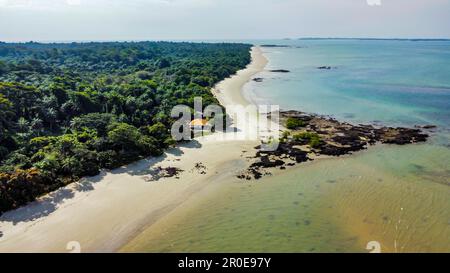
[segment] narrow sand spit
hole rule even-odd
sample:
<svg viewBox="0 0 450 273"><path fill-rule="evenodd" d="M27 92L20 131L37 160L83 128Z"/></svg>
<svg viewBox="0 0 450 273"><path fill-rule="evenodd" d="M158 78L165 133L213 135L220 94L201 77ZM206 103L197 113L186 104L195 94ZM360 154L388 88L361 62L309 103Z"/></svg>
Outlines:
<svg viewBox="0 0 450 273"><path fill-rule="evenodd" d="M221 182L235 181L237 173L247 167L248 163L245 158L241 156L243 151L248 151L258 143L254 140L222 140L217 133L179 146L168 151L162 157L146 159L112 171L104 172L95 177L87 178L51 193L28 205L0 216L0 252L68 252L67 244L74 241L79 243L82 252L106 252L115 251L134 237L166 215L185 205L187 200L210 194L217 189ZM252 62L247 68L240 71L234 76L219 83L213 91L221 103L226 106L235 104L248 105L241 93L242 87L257 73L264 69L267 62L259 48L255 47L252 50ZM151 175L157 167L175 167L184 170L179 175L150 182Z"/></svg>
<svg viewBox="0 0 450 273"><path fill-rule="evenodd" d="M241 105L246 106L250 104L245 98L242 93L242 89L245 84L256 74L262 71L269 61L265 57L259 47L253 47L251 52L252 60L251 64L248 65L247 68L239 71L234 76L219 83L216 86L213 90L213 92L222 105L226 106L235 105Z"/></svg>

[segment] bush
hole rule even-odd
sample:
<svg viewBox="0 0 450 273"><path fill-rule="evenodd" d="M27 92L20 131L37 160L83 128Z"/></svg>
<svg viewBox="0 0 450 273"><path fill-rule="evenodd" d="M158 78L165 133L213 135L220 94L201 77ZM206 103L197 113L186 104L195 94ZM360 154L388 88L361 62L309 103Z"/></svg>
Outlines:
<svg viewBox="0 0 450 273"><path fill-rule="evenodd" d="M126 123L116 123L111 125L107 134L109 140L115 147L120 149L123 151L131 149L135 149L139 146L138 143L139 140L142 136L136 127L133 126Z"/></svg>
<svg viewBox="0 0 450 273"><path fill-rule="evenodd" d="M139 139L138 144L140 155L144 156L148 156L150 155L154 156L158 156L162 155L164 147L159 146L159 142L156 138L147 136L144 136Z"/></svg>
<svg viewBox="0 0 450 273"><path fill-rule="evenodd" d="M171 147L175 146L177 142L172 137L168 137L164 142L165 146L167 147Z"/></svg>
<svg viewBox="0 0 450 273"><path fill-rule="evenodd" d="M317 148L322 143L320 137L317 133L313 132L303 132L293 135L293 139L296 141L301 141L303 140L308 141L308 145L313 148Z"/></svg>
<svg viewBox="0 0 450 273"><path fill-rule="evenodd" d="M160 122L158 122L150 126L147 126L147 133L148 135L157 139L163 141L169 136L169 132L167 127L163 124Z"/></svg>
<svg viewBox="0 0 450 273"><path fill-rule="evenodd" d="M74 155L63 159L63 171L68 175L73 175L77 177L89 176L93 176L98 174L100 168L97 153L89 150L85 148L78 148L73 151Z"/></svg>
<svg viewBox="0 0 450 273"><path fill-rule="evenodd" d="M295 118L289 117L286 122L286 127L289 129L296 129L300 127L304 127L306 125L305 122L299 119Z"/></svg>
<svg viewBox="0 0 450 273"><path fill-rule="evenodd" d="M280 142L285 142L291 134L289 131L283 131L282 135L280 139Z"/></svg>
<svg viewBox="0 0 450 273"><path fill-rule="evenodd" d="M5 161L5 166L9 166L10 170L19 169L23 169L30 168L31 166L31 161L29 157L16 151L9 155L9 156Z"/></svg>
<svg viewBox="0 0 450 273"><path fill-rule="evenodd" d="M24 170L18 169L11 173L0 173L0 214L6 211L11 210L35 200L38 196L56 189L64 184L63 181L55 177L45 175L35 168Z"/></svg>
<svg viewBox="0 0 450 273"><path fill-rule="evenodd" d="M110 150L106 150L108 151L102 151L98 153L98 158L99 164L102 168L111 169L121 166L121 164L118 159L118 155L116 151Z"/></svg>
<svg viewBox="0 0 450 273"><path fill-rule="evenodd" d="M310 139L309 142L309 146L313 148L316 148L320 146L321 142L321 141L320 137L314 137Z"/></svg>
<svg viewBox="0 0 450 273"><path fill-rule="evenodd" d="M150 80L152 77L152 73L151 73L147 71L140 71L136 72L136 75L139 79L144 80Z"/></svg>

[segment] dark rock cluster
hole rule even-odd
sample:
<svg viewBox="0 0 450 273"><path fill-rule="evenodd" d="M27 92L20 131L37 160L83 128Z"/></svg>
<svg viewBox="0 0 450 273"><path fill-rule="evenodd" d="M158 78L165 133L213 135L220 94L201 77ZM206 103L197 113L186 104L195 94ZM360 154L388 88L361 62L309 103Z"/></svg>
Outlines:
<svg viewBox="0 0 450 273"><path fill-rule="evenodd" d="M424 133L417 125L415 129L399 127L376 127L372 125L354 125L344 122L340 122L332 118L312 114L308 114L298 111L284 111L280 113L280 122L283 123L289 118L294 118L303 121L304 126L291 131L284 137L280 141L278 147L275 151L267 151L261 150L261 146L255 147L258 150L255 157L256 161L243 173L237 177L249 180L253 178L258 179L264 175L271 174L266 169L275 168L285 169L287 167L313 159L312 155L341 156L365 149L370 145L378 143L402 145L426 141L429 135ZM291 137L299 132L307 132L316 136L320 140L311 148L309 140L296 137ZM432 125L420 126L423 129L432 129L436 127Z"/></svg>
<svg viewBox="0 0 450 273"><path fill-rule="evenodd" d="M179 174L184 171L180 169L175 167L166 167L164 168L159 166L149 171L149 176L148 176L143 179L147 182L154 182L159 180L163 178L167 178L174 177L178 179L179 179Z"/></svg>

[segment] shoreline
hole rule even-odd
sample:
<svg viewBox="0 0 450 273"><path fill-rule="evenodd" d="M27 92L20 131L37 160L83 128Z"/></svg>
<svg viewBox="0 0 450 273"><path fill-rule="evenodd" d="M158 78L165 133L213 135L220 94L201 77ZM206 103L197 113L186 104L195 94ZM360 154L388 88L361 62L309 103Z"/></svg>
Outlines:
<svg viewBox="0 0 450 273"><path fill-rule="evenodd" d="M219 101L221 105L226 107L232 105L241 105L246 106L252 104L245 97L243 93L243 88L250 80L251 82L253 76L263 71L268 63L268 59L263 55L261 48L257 46L253 46L251 52L252 62L244 69L239 71L233 76L218 83L212 90L213 93Z"/></svg>
<svg viewBox="0 0 450 273"><path fill-rule="evenodd" d="M82 252L108 252L117 251L146 229L181 206L186 207L186 201L201 198L216 190L222 182L238 181L236 173L245 169L249 164L242 155L244 151L249 151L258 143L253 140L236 140L226 141L213 137L224 133L218 133L208 136L202 137L168 150L163 156L141 160L111 171L103 171L97 176L86 178L54 191L23 207L4 213L0 218L0 252L70 252L66 247L69 242L75 241L80 243ZM245 106L249 104L241 93L244 85L251 80L252 76L262 71L268 62L258 47L252 47L252 61L245 69L217 84L212 90L223 106L238 104ZM164 178L163 181L148 182L151 171L158 167L175 167L184 171L178 177ZM204 164L205 171L200 173L196 163Z"/></svg>
<svg viewBox="0 0 450 273"><path fill-rule="evenodd" d="M253 156L254 147L260 143L254 140L223 140L224 133L215 133L180 145L169 150L161 157L145 159L111 171L104 171L98 176L87 178L55 191L24 207L6 213L0 217L0 252L70 252L66 248L67 243L73 241L80 242L82 252L141 252L150 238L157 236L164 237L167 227L178 224L178 219L188 212L196 213L196 210L204 200L220 196L229 185L243 182L236 175L248 169L252 162L245 157ZM252 47L252 62L244 69L217 84L211 91L224 107L238 104L244 106L253 104L244 97L244 86L258 73L264 69L268 62L259 47ZM151 182L147 180L152 170L158 167L166 168L172 167L184 170L180 175ZM274 180L279 174L296 173L297 168L319 164L323 161L336 160L336 157L320 156L317 160L305 162L299 165L281 170L274 168L272 172ZM350 155L344 155L339 159L345 159L367 151L363 150ZM386 144L376 144L367 148L371 150L378 149ZM205 169L199 169L196 163L201 163Z"/></svg>

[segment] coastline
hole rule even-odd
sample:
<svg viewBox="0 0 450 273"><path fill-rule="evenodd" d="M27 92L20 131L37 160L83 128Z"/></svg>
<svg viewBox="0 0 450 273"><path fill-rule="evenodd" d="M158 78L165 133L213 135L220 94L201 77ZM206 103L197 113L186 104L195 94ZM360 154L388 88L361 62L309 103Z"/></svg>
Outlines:
<svg viewBox="0 0 450 273"><path fill-rule="evenodd" d="M244 85L250 81L253 76L260 72L264 70L264 69L268 63L268 59L264 56L260 47L254 46L251 51L251 55L252 59L251 63L244 69L239 71L231 77L220 82L214 87L212 91L215 96L219 100L220 104L226 107L232 105L241 105L246 106L252 103L247 101L245 97L242 92Z"/></svg>
<svg viewBox="0 0 450 273"><path fill-rule="evenodd" d="M24 207L4 214L0 219L0 252L70 252L66 248L67 243L73 241L80 242L82 252L130 252L155 251L159 252L202 251L234 251L242 246L242 237L262 243L244 247L245 252L266 250L264 243L271 243L265 236L268 232L280 242L288 236L293 236L299 242L282 244L280 248L271 248L270 252L308 251L338 251L330 248L334 244L318 246L315 231L325 229L324 234L330 234L330 241L339 238L338 246L343 242L359 251L365 251L366 243L375 239L382 244L383 252L396 252L393 241L399 239L408 244L405 251L422 250L425 243L418 241L417 248L405 236L411 233L398 234L390 222L401 217L404 223L413 225L419 215L433 215L432 219L448 219L448 213L436 218L438 205L448 206L448 189L437 183L431 183L426 176L437 170L431 169L424 173L424 177L399 176L384 168L384 161L398 169L407 169L414 174L429 159L399 160L396 155L405 154L402 158L412 159L429 146L423 145L411 145L400 147L378 144L351 155L344 155L338 158L324 156L316 160L285 170L274 169L271 176L264 178L264 183L245 183L236 178L236 174L246 169L251 163L246 157L252 156L256 141L225 141L221 139L222 133L216 133L168 150L163 157L145 159L112 171L104 172L95 177L87 178L47 195ZM252 61L247 68L217 84L212 91L222 105L250 105L243 94L243 86L268 63L259 48L253 47L252 52ZM155 182L146 181L151 169L159 166L180 168L184 170L179 177L165 178ZM283 216L283 232L269 232ZM424 196L435 196L436 204L427 208L419 204L429 202ZM437 234L445 233L445 224L441 221L434 228ZM447 251L445 240L441 240L436 249ZM196 167L196 163L202 163L205 167L206 175ZM409 202L405 197L413 193L417 195ZM418 226L417 234L423 235L425 231ZM283 209L277 214L273 211L277 208ZM220 239L229 236L226 243ZM395 209L400 206L406 210ZM246 220L235 220L240 217ZM345 251L351 248L341 248Z"/></svg>
<svg viewBox="0 0 450 273"><path fill-rule="evenodd" d="M4 213L0 218L0 252L70 252L66 247L69 242L75 241L80 243L82 252L107 252L116 251L143 231L181 206L186 207L186 201L202 198L218 188L221 182L237 181L236 173L245 169L249 164L243 156L243 151L249 151L258 143L253 140L236 140L226 141L213 137L218 134L203 137L168 150L163 156L141 160L132 164L110 171L105 171L94 177L86 178L50 193L27 205L18 209ZM241 93L243 86L257 73L263 70L268 61L258 47L252 47L252 62L244 69L239 71L233 76L218 83L212 91L223 106L238 104L245 106L249 104ZM151 182L146 181L151 170L157 167L175 167L184 171L177 177L165 178L161 181ZM196 167L197 162L203 164L206 171L202 174Z"/></svg>
<svg viewBox="0 0 450 273"><path fill-rule="evenodd" d="M413 180L402 178L384 165L398 154L421 154L416 151L427 145L416 144L403 147L378 143L363 150L337 157L321 155L316 160L283 170L275 168L270 170L271 176L265 176L260 183L245 183L245 181L227 183L217 191L201 198L194 198L153 225L145 230L118 251L125 252L231 252L235 251L250 252L365 252L368 241L377 240L382 246L383 252L397 252L394 242L409 243L403 236L412 234L403 229L402 234L393 229L394 219L401 219L412 224L417 216L410 212L421 211L419 215L436 215L432 211L421 208L414 202L405 201L405 189L409 190L409 183L416 183L411 187L417 192L428 192L434 187L444 187L440 185L428 185L418 177ZM398 170L422 165L406 160L402 162L391 162L388 166L403 164ZM445 194L441 194L437 203L444 204ZM402 250L410 251L415 247L402 245ZM445 228L445 223L440 222L437 230ZM400 207L408 211L408 216L404 215ZM423 235L423 230L418 229L417 233ZM435 242L438 250L442 245ZM445 216L432 219L447 219ZM446 193L445 187L439 190ZM356 189L359 194L352 194Z"/></svg>

